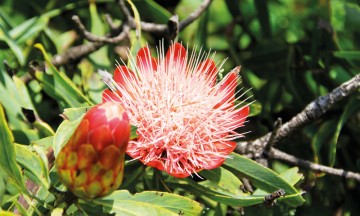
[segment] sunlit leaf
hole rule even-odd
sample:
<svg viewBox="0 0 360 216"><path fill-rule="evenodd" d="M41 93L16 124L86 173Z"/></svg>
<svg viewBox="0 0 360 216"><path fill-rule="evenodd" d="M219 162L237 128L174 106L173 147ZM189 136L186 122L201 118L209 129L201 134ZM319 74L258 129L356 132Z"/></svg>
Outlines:
<svg viewBox="0 0 360 216"><path fill-rule="evenodd" d="M279 189L283 189L287 195L294 195L290 198L285 200L286 203L292 206L296 206L301 205L304 201L299 192L295 188L276 173L268 168L261 165L252 160L238 154L232 153L230 158L226 160L223 166L231 171L236 174L238 174L247 178L258 188L270 193Z"/></svg>
<svg viewBox="0 0 360 216"><path fill-rule="evenodd" d="M48 69L47 73L40 72L38 71L34 73L37 79L43 83L45 91L56 100L60 100L64 106L69 107L78 107L91 104L91 103L79 90L65 74L58 71L52 64L50 58L41 44L36 44L34 47L38 49L43 53L45 60L48 65Z"/></svg>
<svg viewBox="0 0 360 216"><path fill-rule="evenodd" d="M93 200L92 204L103 206L109 213L114 213L118 215L140 215L138 216L165 215L198 215L201 213L202 209L201 205L195 201L185 197L180 196L175 194L164 192L151 191L147 191L133 195L131 195L127 190L122 190L120 191L116 191L110 195L102 199Z"/></svg>
<svg viewBox="0 0 360 216"><path fill-rule="evenodd" d="M47 188L49 187L49 180L47 175L48 173L44 171L45 165L42 160L25 146L16 144L18 145L15 145L16 155L16 159L19 164L20 165L27 171L31 173L30 179L35 183L43 186Z"/></svg>
<svg viewBox="0 0 360 216"><path fill-rule="evenodd" d="M0 163L1 169L5 170L7 172L11 179L15 181L17 185L22 191L26 193L26 188L24 184L23 178L21 174L20 170L16 162L16 154L13 139L12 133L8 127L5 117L3 108L0 104L0 159Z"/></svg>

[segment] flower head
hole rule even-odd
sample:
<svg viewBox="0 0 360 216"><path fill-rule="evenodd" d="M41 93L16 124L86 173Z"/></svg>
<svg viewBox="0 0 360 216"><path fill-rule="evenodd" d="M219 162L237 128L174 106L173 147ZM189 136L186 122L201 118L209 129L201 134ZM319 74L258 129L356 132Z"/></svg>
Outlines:
<svg viewBox="0 0 360 216"><path fill-rule="evenodd" d="M58 170L61 181L76 195L83 198L91 198L105 196L118 188L122 181L123 175L125 151L130 137L130 128L129 119L124 109L120 103L107 102L102 104L97 105L89 110L85 115L69 140L59 153L56 159L56 166Z"/></svg>
<svg viewBox="0 0 360 216"><path fill-rule="evenodd" d="M219 70L213 60L209 58L209 54L189 55L186 49L179 43L174 43L165 54L163 49L158 50L158 58L152 58L148 47L141 48L138 52L135 60L130 55L130 63L134 71L124 66L118 66L114 72L113 82L109 84L111 90L105 90L103 94L103 101L120 101L127 111L131 124L137 127L137 139L130 141L127 150L127 154L145 164L167 172L174 177L185 177L205 169L212 169L220 166L234 149L236 144L233 140L243 136L234 130L242 126L249 113L249 107L239 103L235 104L235 94L239 72L235 70L226 75L221 81L216 84L216 80Z"/></svg>

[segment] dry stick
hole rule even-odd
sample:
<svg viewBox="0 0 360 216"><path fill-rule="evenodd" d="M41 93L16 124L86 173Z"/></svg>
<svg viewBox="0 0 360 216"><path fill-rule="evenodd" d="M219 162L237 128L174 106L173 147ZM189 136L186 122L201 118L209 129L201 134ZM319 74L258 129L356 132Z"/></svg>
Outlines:
<svg viewBox="0 0 360 216"><path fill-rule="evenodd" d="M360 85L360 74L358 74L348 81L342 84L331 92L324 96L319 97L306 106L304 110L303 110L286 123L282 125L279 129L275 138L274 145L283 138L289 135L298 129L306 125L312 121L319 118L324 114L335 104L342 99L347 97L359 89ZM238 142L236 147L235 152L252 157L260 157L264 149L270 138L272 133L271 132L255 140L243 142Z"/></svg>
<svg viewBox="0 0 360 216"><path fill-rule="evenodd" d="M264 149L265 151L269 151L272 147L273 146L279 130L281 128L282 124L282 119L280 118L278 118L275 123L274 126L274 128L270 136L267 144L266 144Z"/></svg>
<svg viewBox="0 0 360 216"><path fill-rule="evenodd" d="M278 131L280 128L282 124L282 120L283 119L279 118L275 122L273 131L272 131L267 143L264 148L263 154L269 151L272 147L274 145L275 139L277 135ZM267 155L262 155L262 156L255 159L256 161L257 162L261 164L266 167L270 167L269 166L268 158L264 157Z"/></svg>
<svg viewBox="0 0 360 216"><path fill-rule="evenodd" d="M325 113L336 103L342 99L349 96L360 88L360 74L358 74L348 81L342 84L327 95L318 97L318 98L306 106L304 110L299 113L288 122L281 126L278 131L273 144L275 144L280 140L312 121L320 117ZM360 175L352 172L332 168L317 164L294 157L296 156L289 155L274 148L271 148L271 152L267 154L274 159L280 159L299 166L317 171L321 171L330 174L343 176L347 178L352 178L358 180ZM251 158L257 158L262 156L266 146L269 142L272 133L269 133L253 141L242 142L238 142L235 152L239 153Z"/></svg>
<svg viewBox="0 0 360 216"><path fill-rule="evenodd" d="M52 64L56 66L58 66L66 64L70 62L73 62L81 58L86 56L91 53L101 48L104 44L103 42L92 42L94 43L90 43L72 47L67 50L62 54L55 55L52 60Z"/></svg>
<svg viewBox="0 0 360 216"><path fill-rule="evenodd" d="M211 4L212 0L204 0L201 5L184 20L179 23L179 28L180 32L182 30L190 24L200 16L208 7Z"/></svg>
<svg viewBox="0 0 360 216"><path fill-rule="evenodd" d="M304 168L309 169L313 171L322 172L333 175L340 176L341 176L347 179L353 179L359 182L360 182L360 173L350 172L352 171L346 171L342 169L333 168L326 166L317 164L306 160L300 159L294 156L281 151L276 149L272 148L269 153L268 155L270 158L279 160Z"/></svg>
<svg viewBox="0 0 360 216"><path fill-rule="evenodd" d="M112 39L106 39L93 35L84 28L80 28L82 24L77 23L77 27L79 28L83 35L94 39L96 39L91 36L97 37L100 40L93 40L94 42L73 47L67 50L65 53L56 55L52 60L52 63L56 66L64 65L70 62L75 61L97 50L107 43L112 43L114 39L115 41L120 39L124 36L121 34L116 37ZM179 31L180 31L190 24L196 19L205 11L212 1L213 0L204 0L200 7L192 13L186 19L179 23ZM168 32L168 25L164 24L157 24L153 23L141 22L142 31L157 33L163 33L163 34ZM120 7L125 14L128 20L128 24L123 27L127 28L129 24L131 28L135 28L136 26L134 19L125 4L123 0L119 0ZM107 17L106 19L108 23L111 23L110 27L111 27L113 31L115 27L112 22L111 17ZM89 32L92 36L88 35Z"/></svg>
<svg viewBox="0 0 360 216"><path fill-rule="evenodd" d="M123 25L121 33L114 37L109 36L111 35L101 36L97 36L86 30L85 26L82 23L80 19L77 15L73 15L72 18L72 20L76 23L77 27L80 31L83 37L90 41L95 42L113 43L117 43L125 39L127 36L130 30L130 27L126 24Z"/></svg>
<svg viewBox="0 0 360 216"><path fill-rule="evenodd" d="M179 23L179 31L183 30L186 27L198 18L209 6L213 0L204 0L200 6L194 11L184 20ZM159 24L144 22L140 22L141 28L142 31L155 33L159 33L163 34L168 32L168 26L165 24ZM135 21L130 12L126 6L124 0L119 0L119 3L120 7L125 14L132 28L136 28L136 24Z"/></svg>

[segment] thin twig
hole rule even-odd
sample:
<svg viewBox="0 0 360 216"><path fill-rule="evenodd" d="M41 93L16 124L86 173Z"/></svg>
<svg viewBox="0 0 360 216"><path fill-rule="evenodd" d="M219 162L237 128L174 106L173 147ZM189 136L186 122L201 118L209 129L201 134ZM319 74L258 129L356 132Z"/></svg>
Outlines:
<svg viewBox="0 0 360 216"><path fill-rule="evenodd" d="M183 21L179 22L179 31L183 30L186 27L196 20L209 6L213 0L204 0L200 6L194 11L185 19ZM165 24L159 24L144 22L140 22L141 28L142 31L155 33L164 34L168 33L168 26ZM131 25L132 28L136 28L136 24L135 21L130 12L126 6L124 0L119 0L119 3L120 7L124 13L128 20Z"/></svg>
<svg viewBox="0 0 360 216"><path fill-rule="evenodd" d="M282 119L280 118L278 118L275 123L274 126L274 128L269 138L268 142L265 147L264 149L265 151L269 151L272 147L275 141L276 135L277 137L278 132L282 125Z"/></svg>
<svg viewBox="0 0 360 216"><path fill-rule="evenodd" d="M282 125L279 130L275 139L274 144L275 144L287 136L288 136L300 128L303 127L312 121L319 118L324 114L339 101L347 97L358 90L360 87L360 74L358 74L348 81L342 84L331 92L324 96L320 96L305 107L304 110L299 113L295 116L288 122ZM272 133L271 132L255 140L251 141L242 142L238 142L236 147L235 152L245 155L249 157L254 158L260 157Z"/></svg>
<svg viewBox="0 0 360 216"><path fill-rule="evenodd" d="M95 42L113 43L117 43L121 41L127 37L130 30L130 27L126 24L124 24L121 33L114 37L110 36L112 35L101 36L97 36L86 30L85 26L83 24L80 19L77 15L73 15L72 18L72 20L76 23L77 27L80 31L84 38L85 38L90 41Z"/></svg>
<svg viewBox="0 0 360 216"><path fill-rule="evenodd" d="M72 47L67 50L62 54L55 55L52 60L52 64L56 66L58 66L66 64L70 62L74 62L84 57L93 52L94 52L103 46L105 44L102 42L94 42L90 43L84 44L78 46Z"/></svg>
<svg viewBox="0 0 360 216"><path fill-rule="evenodd" d="M119 27L115 25L112 18L110 14L105 14L105 20L111 29L112 31L116 31L118 28Z"/></svg>
<svg viewBox="0 0 360 216"><path fill-rule="evenodd" d="M304 168L309 169L313 171L326 173L332 175L341 176L347 179L353 179L359 182L360 182L360 173L357 173L341 169L333 168L326 166L314 163L306 160L300 159L292 155L286 153L274 148L272 148L268 155L270 158L287 162L288 163Z"/></svg>
<svg viewBox="0 0 360 216"><path fill-rule="evenodd" d="M112 35L98 36L94 35L90 32L86 30L85 26L80 21L79 17L76 16L72 17L81 33L87 40L92 41L92 43L85 44L73 47L67 50L65 53L54 56L52 63L56 66L64 65L70 62L73 62L97 50L103 46L107 43L117 43L125 38L128 34L130 28L136 28L136 23L129 10L126 6L124 0L119 0L119 4L121 9L124 13L127 19L127 23L124 23L122 27L123 28L117 36L112 37ZM208 7L213 0L204 0L200 7L192 13L184 20L179 23L179 31L183 30L187 26L200 16ZM166 24L159 24L144 22L140 22L141 27L142 31L156 33L165 34L169 34L169 26ZM114 24L110 16L105 16L106 20L113 32L119 31L121 27L117 28Z"/></svg>
<svg viewBox="0 0 360 216"><path fill-rule="evenodd" d="M208 8L212 1L213 0L204 0L201 5L184 20L179 23L179 28L180 32L182 30L190 24L195 20Z"/></svg>
<svg viewBox="0 0 360 216"><path fill-rule="evenodd" d="M254 159L259 163L266 167L269 167L269 163L268 159L265 155L265 153L269 151L272 147L275 141L275 139L279 130L282 125L282 119L280 118L278 118L274 124L274 128L264 148L263 152L260 157Z"/></svg>

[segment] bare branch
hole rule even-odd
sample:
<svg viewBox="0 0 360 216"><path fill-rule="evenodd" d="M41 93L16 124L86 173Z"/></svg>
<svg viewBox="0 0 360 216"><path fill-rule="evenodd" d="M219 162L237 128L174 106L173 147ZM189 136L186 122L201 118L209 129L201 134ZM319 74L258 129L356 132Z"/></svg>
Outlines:
<svg viewBox="0 0 360 216"><path fill-rule="evenodd" d="M102 42L94 42L86 44L85 44L73 47L72 47L67 50L62 54L55 55L52 60L52 64L55 64L53 65L58 66L66 64L77 60L88 55L89 54L97 50L103 46L105 44Z"/></svg>
<svg viewBox="0 0 360 216"><path fill-rule="evenodd" d="M200 5L198 9L197 9L193 12L184 20L179 23L179 28L180 32L182 30L190 24L195 20L208 8L212 1L213 0L204 0L201 5Z"/></svg>
<svg viewBox="0 0 360 216"><path fill-rule="evenodd" d="M274 148L272 148L268 155L270 158L283 161L289 163L293 165L312 170L313 171L326 173L332 175L341 176L347 179L353 179L359 182L360 182L360 173L350 172L352 171L346 171L342 169L333 168L326 166L314 163L311 162L306 160L300 159L296 157L281 151Z"/></svg>
<svg viewBox="0 0 360 216"><path fill-rule="evenodd" d="M118 26L115 25L112 18L110 14L105 14L105 20L110 27L112 31L114 31L118 29Z"/></svg>
<svg viewBox="0 0 360 216"><path fill-rule="evenodd" d="M360 88L360 74L358 74L348 81L342 84L331 92L324 96L319 97L305 107L305 109L299 113L288 122L282 125L279 130L275 139L274 144L295 131L300 128L306 125L312 121L319 118L324 114L339 101L347 97L356 91ZM235 152L245 155L249 157L254 158L260 157L265 148L272 133L269 133L255 140L251 141L242 142L238 142L236 147Z"/></svg>
<svg viewBox="0 0 360 216"><path fill-rule="evenodd" d="M76 23L77 27L80 31L83 36L88 40L94 42L114 43L117 43L126 38L130 30L130 28L127 24L123 25L123 27L122 32L118 35L114 37L111 37L111 35L101 36L97 36L86 30L85 26L82 23L80 19L77 15L73 15L72 18L72 20Z"/></svg>
<svg viewBox="0 0 360 216"><path fill-rule="evenodd" d="M206 10L213 0L204 0L201 5L184 20L180 22L179 23L179 31L181 31L195 20ZM168 26L165 24L159 24L144 22L140 22L141 27L142 31L155 33L164 34L168 32ZM124 13L128 20L132 28L136 28L136 24L135 21L130 12L126 6L124 0L119 0L119 3L120 7Z"/></svg>
<svg viewBox="0 0 360 216"><path fill-rule="evenodd" d="M318 98L306 106L304 110L300 113L294 117L288 122L283 125L280 129L276 138L278 140L282 139L293 132L299 128L320 117L328 111L335 104L339 101L346 97L347 97L356 91L360 88L360 74L358 74L348 81L342 84L327 95L318 97Z"/></svg>
<svg viewBox="0 0 360 216"><path fill-rule="evenodd" d="M273 145L275 141L276 135L277 137L278 132L282 125L282 119L280 118L278 118L275 123L274 126L274 128L269 138L268 142L265 147L265 151L269 151Z"/></svg>

